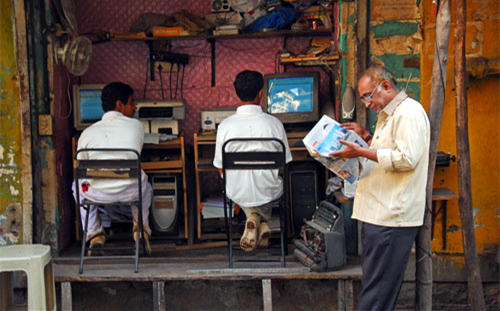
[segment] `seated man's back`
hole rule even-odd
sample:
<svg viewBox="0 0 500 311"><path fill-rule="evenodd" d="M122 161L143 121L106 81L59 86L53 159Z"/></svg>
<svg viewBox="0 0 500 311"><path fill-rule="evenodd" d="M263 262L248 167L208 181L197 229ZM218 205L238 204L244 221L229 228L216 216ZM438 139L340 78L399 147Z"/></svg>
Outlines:
<svg viewBox="0 0 500 311"><path fill-rule="evenodd" d="M234 202L241 206L247 218L244 232L240 241L240 245L244 251L250 251L259 246L266 246L270 235L269 227L267 223L271 216L271 210L283 193L283 183L277 170L239 170L226 172L226 196ZM232 138L276 138L282 141L285 146L286 162L290 162L292 159L283 125L277 118L263 112L260 106L263 89L263 78L261 73L246 70L239 73L234 82L235 91L241 101L235 114L225 119L219 126L217 131L216 148L213 164L222 171L222 148L225 142ZM225 147L226 151L281 151L281 144L270 142L234 142Z"/></svg>

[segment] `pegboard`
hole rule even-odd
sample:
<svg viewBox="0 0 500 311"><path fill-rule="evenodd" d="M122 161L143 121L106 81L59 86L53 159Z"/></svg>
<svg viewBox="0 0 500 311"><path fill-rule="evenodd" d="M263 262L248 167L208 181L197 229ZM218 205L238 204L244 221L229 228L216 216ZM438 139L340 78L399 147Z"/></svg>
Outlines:
<svg viewBox="0 0 500 311"><path fill-rule="evenodd" d="M283 38L273 37L271 38L233 39L220 39L216 41L215 58L215 86L211 87L211 47L207 41L195 39L172 40L172 52L189 54L190 60L184 71L182 95L186 103L186 118L181 124L187 143L193 143L193 134L200 128L200 111L211 107L226 106L236 106L238 102L232 83L237 73L246 69L259 71L264 74L275 72L277 51L283 47ZM81 83L100 83L104 84L114 81L121 81L130 85L134 90L134 98L170 99L175 97L175 89L177 84L177 98L181 98L180 82L182 74L171 73L155 74L155 81L149 81L148 67L149 51L146 43L141 41L113 41L93 45L92 59L88 70L81 78ZM127 32L130 26L141 14L149 12L159 13L168 15L183 9L199 16L204 16L210 13L210 0L147 0L143 1L127 0L104 1L100 0L76 1L78 26L80 34L102 31ZM294 38L287 41L287 48L296 53L305 49L309 43L309 38ZM324 98L329 96L329 80L325 72L321 71L320 94Z"/></svg>

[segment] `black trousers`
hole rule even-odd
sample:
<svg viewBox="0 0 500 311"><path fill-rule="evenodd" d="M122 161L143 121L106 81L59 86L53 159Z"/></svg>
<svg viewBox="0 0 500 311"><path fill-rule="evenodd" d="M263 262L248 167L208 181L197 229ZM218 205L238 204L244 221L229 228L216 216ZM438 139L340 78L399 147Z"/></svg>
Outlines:
<svg viewBox="0 0 500 311"><path fill-rule="evenodd" d="M362 243L362 289L358 299L358 310L362 311L369 310L393 310L400 290L411 250L417 234L420 227L387 227L374 225L367 223L362 223L361 239Z"/></svg>

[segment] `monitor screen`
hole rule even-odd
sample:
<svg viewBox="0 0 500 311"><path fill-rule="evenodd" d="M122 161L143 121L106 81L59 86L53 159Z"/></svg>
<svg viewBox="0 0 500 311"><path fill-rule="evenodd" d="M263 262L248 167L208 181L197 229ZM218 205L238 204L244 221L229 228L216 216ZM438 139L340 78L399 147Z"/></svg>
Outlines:
<svg viewBox="0 0 500 311"><path fill-rule="evenodd" d="M74 125L77 130L82 130L95 122L100 120L104 112L102 108L101 95L104 85L74 85L73 89L74 111Z"/></svg>
<svg viewBox="0 0 500 311"><path fill-rule="evenodd" d="M264 78L263 104L264 111L274 115L284 123L301 123L317 121L319 116L318 109L318 92L319 74L316 72L295 72L293 73L285 73L265 75Z"/></svg>
<svg viewBox="0 0 500 311"><path fill-rule="evenodd" d="M313 107L314 77L282 77L280 78L272 78L268 80L268 112L272 114L277 113L313 112Z"/></svg>

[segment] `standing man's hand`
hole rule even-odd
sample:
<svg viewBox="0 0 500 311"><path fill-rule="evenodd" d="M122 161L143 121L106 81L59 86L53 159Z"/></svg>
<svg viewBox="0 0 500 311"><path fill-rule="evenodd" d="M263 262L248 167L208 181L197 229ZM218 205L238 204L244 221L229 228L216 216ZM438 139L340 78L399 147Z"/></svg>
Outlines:
<svg viewBox="0 0 500 311"><path fill-rule="evenodd" d="M348 130L352 130L358 134L359 136L364 137L369 134L369 131L361 126L359 123L355 122L348 122L340 124L340 126Z"/></svg>
<svg viewBox="0 0 500 311"><path fill-rule="evenodd" d="M331 157L335 157L352 158L361 156L369 159L373 161L378 162L376 150L364 148L352 142L341 140L338 141L347 147L335 152L330 154Z"/></svg>
<svg viewBox="0 0 500 311"><path fill-rule="evenodd" d="M328 155L335 157L351 158L361 156L362 154L362 148L358 145L352 142L345 141L343 140L339 140L340 144L341 143L346 146L342 149L338 151L334 152Z"/></svg>
<svg viewBox="0 0 500 311"><path fill-rule="evenodd" d="M359 123L353 122L345 122L347 123L342 123L341 126L342 127L348 130L352 130L357 133L360 137L368 143L370 143L371 139L371 134L367 129L362 127Z"/></svg>

